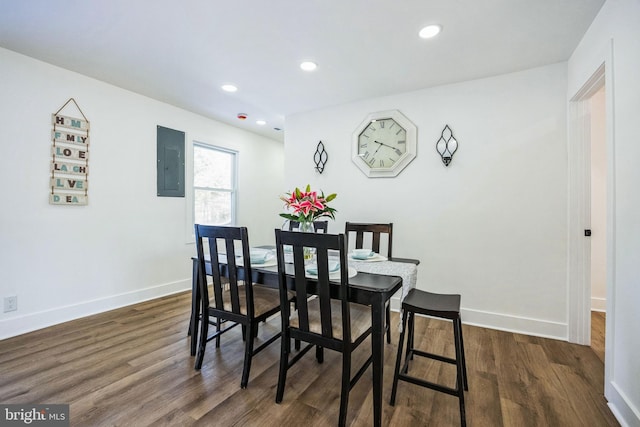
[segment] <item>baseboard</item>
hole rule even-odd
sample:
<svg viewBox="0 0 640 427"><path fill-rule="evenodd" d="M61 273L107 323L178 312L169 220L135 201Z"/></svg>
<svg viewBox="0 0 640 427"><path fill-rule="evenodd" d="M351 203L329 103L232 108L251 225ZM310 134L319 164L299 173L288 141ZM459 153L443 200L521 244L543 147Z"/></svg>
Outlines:
<svg viewBox="0 0 640 427"><path fill-rule="evenodd" d="M175 282L156 286L95 300L36 313L13 317L0 321L0 339L4 339L72 320L156 298L191 289L191 278ZM462 321L466 324L511 332L556 339L567 340L568 325L564 323L554 322L462 308ZM391 310L400 311L400 298L399 294L391 299Z"/></svg>
<svg viewBox="0 0 640 427"><path fill-rule="evenodd" d="M591 310L594 311L602 312L606 312L606 298L598 298L592 297L591 300Z"/></svg>
<svg viewBox="0 0 640 427"><path fill-rule="evenodd" d="M498 313L463 308L461 310L461 315L463 323L465 324L499 330L566 341L568 338L568 325L564 323L529 318ZM391 298L391 309L395 311L400 311L400 296Z"/></svg>
<svg viewBox="0 0 640 427"><path fill-rule="evenodd" d="M67 306L59 307L44 311L13 317L0 321L0 340L23 334L54 325L99 313L142 302L152 299L191 289L191 277L180 281L164 284L98 299Z"/></svg>
<svg viewBox="0 0 640 427"><path fill-rule="evenodd" d="M624 393L619 388L615 382L611 382L608 387L605 387L605 396L608 401L608 405L615 417L622 427L640 426L640 411L638 408L634 407L632 403Z"/></svg>
<svg viewBox="0 0 640 427"><path fill-rule="evenodd" d="M400 297L401 299L400 293L395 294L390 300L390 307L392 311L399 312L400 310Z"/></svg>

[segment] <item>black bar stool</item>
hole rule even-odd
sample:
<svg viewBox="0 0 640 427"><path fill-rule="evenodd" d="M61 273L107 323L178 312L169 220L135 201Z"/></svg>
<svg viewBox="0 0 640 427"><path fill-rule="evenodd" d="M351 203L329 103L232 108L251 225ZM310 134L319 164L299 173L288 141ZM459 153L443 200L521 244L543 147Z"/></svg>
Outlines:
<svg viewBox="0 0 640 427"><path fill-rule="evenodd" d="M458 397L460 409L461 425L466 426L464 399L464 391L468 389L466 366L464 352L461 320L460 315L460 295L436 294L412 288L402 302L403 318L402 316L403 328L400 336L390 403L393 407L395 403L398 379ZM428 316L452 320L453 326L456 358L454 359L414 349L415 317L416 313ZM413 359L414 355L430 358L435 360L456 365L457 369L456 387L452 388L430 382L408 375L409 362ZM400 368L405 336L407 329L407 320L409 320L407 346L404 365Z"/></svg>

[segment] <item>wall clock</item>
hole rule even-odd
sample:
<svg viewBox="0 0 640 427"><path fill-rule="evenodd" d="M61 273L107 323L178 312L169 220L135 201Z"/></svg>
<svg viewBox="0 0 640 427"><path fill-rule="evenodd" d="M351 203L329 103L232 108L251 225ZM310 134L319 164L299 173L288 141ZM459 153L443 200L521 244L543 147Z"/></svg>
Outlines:
<svg viewBox="0 0 640 427"><path fill-rule="evenodd" d="M370 177L395 177L416 157L417 145L417 128L410 120L397 110L370 113L353 133L352 142L352 160L364 174Z"/></svg>

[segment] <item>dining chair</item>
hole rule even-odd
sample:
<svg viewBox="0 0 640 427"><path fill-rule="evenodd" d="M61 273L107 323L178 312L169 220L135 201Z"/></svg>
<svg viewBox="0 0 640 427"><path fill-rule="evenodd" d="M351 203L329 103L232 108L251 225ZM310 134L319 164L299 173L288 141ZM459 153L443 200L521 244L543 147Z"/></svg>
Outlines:
<svg viewBox="0 0 640 427"><path fill-rule="evenodd" d="M347 247L349 247L349 237L355 235L354 249L359 249L365 248L370 248L373 252L380 253L381 243L385 240L381 236L386 236L387 259L392 259L392 253L393 223L362 223L346 222L345 227L345 233L347 240ZM391 327L390 304L386 305L386 327L387 343L391 343Z"/></svg>
<svg viewBox="0 0 640 427"><path fill-rule="evenodd" d="M381 243L385 243L383 237L386 236L386 256L391 259L392 255L393 223L362 223L346 222L345 227L345 233L348 245L350 240L355 234L355 241L354 248L358 249L366 247L377 253L380 253Z"/></svg>
<svg viewBox="0 0 640 427"><path fill-rule="evenodd" d="M313 221L314 229L316 233L321 232L325 234L328 232L328 221ZM295 221L289 221L289 231L293 231L299 228L299 222Z"/></svg>
<svg viewBox="0 0 640 427"><path fill-rule="evenodd" d="M198 260L198 285L201 297L201 309L202 315L195 366L196 371L201 369L207 344L212 339L216 338L216 348L220 347L220 336L237 325L241 325L245 342L244 361L241 383L241 388L246 388L250 372L252 357L282 336L280 331L254 349L254 340L257 334L258 323L280 311L280 298L278 289L253 284L250 260L250 250L247 227L212 226L195 224L195 231ZM205 247L208 248L211 265L213 295L210 296L205 266ZM223 280L219 257L226 258L225 264L228 269L227 279ZM211 317L216 318L216 331L209 337L208 332ZM244 280L238 275L243 268ZM244 266L238 264L242 258ZM230 326L221 326L229 322Z"/></svg>
<svg viewBox="0 0 640 427"><path fill-rule="evenodd" d="M350 292L345 241L344 234L334 235L328 234L291 232L276 230L276 242L281 308L282 327L281 354L276 399L277 404L282 402L288 370L312 348L316 346L316 359L320 364L324 360L324 348L342 353L342 368L339 417L339 426L346 426L349 391L360 378L372 362L371 354L352 378L351 373L352 353L371 333L371 307L348 302ZM300 352L290 358L291 348L290 339L299 340L308 344ZM297 301L297 311L291 312L287 296L287 289L294 289ZM304 247L315 248L315 263L305 265ZM293 265L288 271L285 262L285 249L287 245L292 247L293 255ZM329 255L329 250L333 253L337 252L337 257Z"/></svg>

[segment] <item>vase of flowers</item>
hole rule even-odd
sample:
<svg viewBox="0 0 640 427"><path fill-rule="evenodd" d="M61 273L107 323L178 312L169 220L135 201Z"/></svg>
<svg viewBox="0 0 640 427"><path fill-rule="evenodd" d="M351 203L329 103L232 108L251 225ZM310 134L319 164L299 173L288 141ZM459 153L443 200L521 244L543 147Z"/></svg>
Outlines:
<svg viewBox="0 0 640 427"><path fill-rule="evenodd" d="M336 210L327 205L338 196L335 193L325 196L324 192L312 191L309 184L304 191L296 187L295 190L280 197L285 204L286 208L291 210L292 212L281 213L280 216L289 220L296 221L302 225L304 223L312 223L316 220L323 217L328 217L335 220L334 214Z"/></svg>
<svg viewBox="0 0 640 427"><path fill-rule="evenodd" d="M285 213L281 213L280 216L290 221L295 221L299 223L299 232L314 232L313 222L318 219L324 217L335 219L334 215L336 210L328 205L338 195L334 193L325 196L324 192L312 191L310 185L307 185L305 190L303 191L298 188L280 197L289 211ZM311 252L307 253L305 247L305 258L312 258Z"/></svg>
<svg viewBox="0 0 640 427"><path fill-rule="evenodd" d="M299 222L299 224L298 231L302 232L313 233L315 232L315 227L313 222Z"/></svg>

